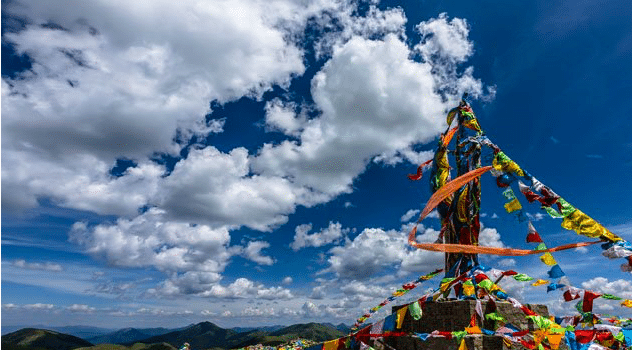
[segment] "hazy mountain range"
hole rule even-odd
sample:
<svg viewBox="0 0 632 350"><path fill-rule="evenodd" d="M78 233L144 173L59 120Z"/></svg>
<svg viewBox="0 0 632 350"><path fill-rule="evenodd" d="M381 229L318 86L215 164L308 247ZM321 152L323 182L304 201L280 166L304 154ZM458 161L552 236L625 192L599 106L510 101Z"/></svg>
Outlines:
<svg viewBox="0 0 632 350"><path fill-rule="evenodd" d="M281 344L292 339L301 338L317 341L324 341L341 337L349 333L349 328L343 324L338 325L313 323L288 326L272 326L257 328L248 328L238 327L231 329L224 329L208 321L177 329L157 328L126 328L114 331L102 328L80 326L74 327L52 327L47 329L25 328L8 334L2 334L2 348L23 350L32 349L80 349L99 350L103 349L120 350L128 349L139 350L155 350L177 348L185 342L190 343L193 349L233 349L255 344L274 345ZM68 333L62 333L59 329L64 329ZM3 333L7 330L3 327Z"/></svg>

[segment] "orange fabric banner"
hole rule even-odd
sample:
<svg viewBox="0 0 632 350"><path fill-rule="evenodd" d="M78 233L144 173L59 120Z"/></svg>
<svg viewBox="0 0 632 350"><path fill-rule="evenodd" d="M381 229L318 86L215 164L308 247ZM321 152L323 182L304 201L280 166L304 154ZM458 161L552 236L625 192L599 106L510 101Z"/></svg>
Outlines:
<svg viewBox="0 0 632 350"><path fill-rule="evenodd" d="M464 174L449 182L435 192L428 201L418 220L418 222L422 221L435 207L451 194L455 192L464 185L475 178L479 177L486 172L492 169L492 166L487 166L476 169Z"/></svg>
<svg viewBox="0 0 632 350"><path fill-rule="evenodd" d="M455 253L478 254L483 254L507 256L523 256L535 254L540 254L544 252L553 252L593 245L603 241L583 242L563 245L545 250L531 250L507 248L477 246L462 244L421 243L415 241L416 226L409 236L409 244L415 248L439 252Z"/></svg>

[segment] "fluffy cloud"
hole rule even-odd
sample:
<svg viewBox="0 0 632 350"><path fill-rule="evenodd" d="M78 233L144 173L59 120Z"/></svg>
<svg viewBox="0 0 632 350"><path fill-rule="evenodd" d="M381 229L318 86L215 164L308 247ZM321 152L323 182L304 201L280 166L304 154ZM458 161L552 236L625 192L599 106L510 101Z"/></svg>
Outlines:
<svg viewBox="0 0 632 350"><path fill-rule="evenodd" d="M297 226L295 230L295 235L293 241L290 246L295 252L305 247L320 247L338 240L345 234L349 232L349 229L342 229L342 225L339 223L330 222L328 227L312 234L307 234L312 228L312 224L305 224Z"/></svg>
<svg viewBox="0 0 632 350"><path fill-rule="evenodd" d="M470 68L457 75L456 65L464 62L472 53L466 21L442 16L419 24L420 43L413 47L403 33L406 19L401 9L381 11L371 5L365 17L358 17L352 2L340 1L241 0L206 3L193 0L144 4L129 2L98 2L77 8L68 2L23 0L20 6L8 6L9 13L29 18L25 30L6 34L6 40L31 58L34 66L17 79L2 78L3 209L35 208L41 198L50 198L55 205L121 217L113 224L75 223L69 237L89 253L117 267L152 267L165 273L167 279L148 292L162 296L194 295L218 298L292 299L292 293L287 288L266 286L242 277L227 285L219 284L232 256L239 255L263 265L272 265L275 259L262 253L270 243L255 240L243 246L230 246L230 231L242 227L268 232L285 223L298 206L314 206L353 190L352 184L371 161L393 164L404 160L417 163L430 157L429 152L414 152L415 145L428 142L445 128L443 114L466 91L479 96L483 89ZM226 102L245 96L259 98L274 85L288 87L292 78L305 73L304 54L297 40L308 22L332 33L316 43L317 54L327 62L312 79L313 105L305 106L280 98L266 103L264 123L269 130L280 131L289 138L264 145L255 153L239 147L224 152L210 144L191 147L171 171L151 158L163 152L179 158L181 148L191 140L223 131L225 120L212 120L209 101ZM409 249L404 231L367 228L355 238L329 251L327 273L358 283L395 265L405 272L424 271L442 264L441 254ZM320 247L340 240L348 231L333 221L326 229L310 234L311 226L298 226L291 246L295 251L307 246ZM333 306L304 305L303 314L339 316L351 299ZM109 173L119 158L129 158L136 164L117 177ZM427 228L418 239L431 242L438 232ZM495 231L487 231L490 245L501 244ZM323 296L324 289L314 288L313 297ZM40 25L51 22L65 29ZM24 262L23 268L36 268Z"/></svg>
<svg viewBox="0 0 632 350"><path fill-rule="evenodd" d="M403 222L407 222L411 220L414 216L418 214L421 211L418 209L410 209L401 217L401 221Z"/></svg>
<svg viewBox="0 0 632 350"><path fill-rule="evenodd" d="M215 227L238 227L243 225L262 231L269 231L272 227L285 223L288 215L294 212L297 203L302 203L306 190L296 187L288 180L282 177L261 175L248 176L251 171L251 161L245 148L236 148L228 153L222 152L211 146L205 148L191 151L187 158L179 161L169 176L163 179L162 186L163 191L157 201L173 219L197 222L204 222Z"/></svg>
<svg viewBox="0 0 632 350"><path fill-rule="evenodd" d="M259 241L250 241L244 249L242 254L246 258L261 265L270 265L274 264L274 259L268 256L262 255L262 250L271 246L268 242Z"/></svg>
<svg viewBox="0 0 632 350"><path fill-rule="evenodd" d="M224 228L212 229L208 226L168 221L164 221L164 211L157 209L151 209L143 214L131 220L125 219L118 219L115 225L100 224L92 228L81 222L74 224L69 238L84 247L88 253L105 258L111 264L115 266L132 267L141 267L152 266L162 271L196 270L211 273L219 273L224 269L231 255L228 249L230 238L228 231Z"/></svg>
<svg viewBox="0 0 632 350"><path fill-rule="evenodd" d="M366 281L368 279L378 277L388 272L393 268L403 274L411 272L420 272L429 271L444 265L442 253L433 252L411 248L408 244L408 233L412 227L411 224L403 225L401 230L387 230L372 228L364 229L355 239L346 241L344 245L338 246L330 249L327 261L329 265L322 273L333 272L338 277L344 280ZM482 245L498 247L504 246L497 231L492 228L486 228L481 231L479 238ZM437 239L439 232L433 229L420 226L417 241L428 243L433 242Z"/></svg>
<svg viewBox="0 0 632 350"><path fill-rule="evenodd" d="M79 179L92 184L99 173L104 177L116 158L142 159L156 152L174 153L180 148L172 141L176 135L185 140L194 135L204 135L222 130L222 121L206 120L211 100L223 102L246 96L258 97L276 84L286 86L293 77L304 72L303 51L289 38L301 32L309 17L338 6L334 1L311 2L243 0L206 3L188 1L135 4L130 2L108 3L99 1L79 8L68 2L22 0L2 7L4 12L27 19L26 29L2 35L21 54L27 54L33 62L32 68L17 79L3 78L2 91L3 159L16 159L21 166L3 166L3 184L10 189L14 183L23 185L3 196L3 207L8 208L34 207L36 196L50 196L69 202L69 206L83 208L67 198L65 192L55 191L59 184L35 186L44 179L68 179L62 189ZM106 163L86 175L76 160L76 156L88 158L80 163L87 169L95 168L86 161ZM55 166L46 168L62 174L48 177L37 171L44 162ZM45 23L54 23L59 26L40 26Z"/></svg>
<svg viewBox="0 0 632 350"><path fill-rule="evenodd" d="M601 277L597 277L587 281L582 282L582 287L586 289L594 291L600 293L606 293L615 295L626 298L632 298L632 282L626 280L620 279L610 282L607 278Z"/></svg>
<svg viewBox="0 0 632 350"><path fill-rule="evenodd" d="M225 287L220 285L214 285L211 289L200 294L200 295L206 297L229 298L253 298L270 300L285 299L289 299L293 298L292 293L287 289L280 287L275 287L265 288L262 284L258 284L245 278L239 278Z"/></svg>

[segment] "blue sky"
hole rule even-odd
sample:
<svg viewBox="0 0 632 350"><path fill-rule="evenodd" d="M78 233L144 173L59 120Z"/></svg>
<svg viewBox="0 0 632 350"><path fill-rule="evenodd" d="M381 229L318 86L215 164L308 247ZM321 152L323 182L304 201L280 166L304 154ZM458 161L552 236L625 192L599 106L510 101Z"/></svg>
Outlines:
<svg viewBox="0 0 632 350"><path fill-rule="evenodd" d="M3 1L2 29L2 325L90 325L108 327L175 327L207 320L224 327L287 324L315 321L349 324L400 285L443 265L441 254L416 251L406 245L407 231L430 195L427 179L411 183L405 176L431 156L436 138L445 128L445 115L467 91L486 135L520 165L571 203L623 238L632 240L632 218L629 198L632 193L631 82L632 26L626 1L580 1L516 3L450 1L350 2L345 0L295 1L158 1L146 6L130 2L92 1L79 6L70 1ZM596 247L554 254L574 286L632 298L631 276L618 268L622 261L607 260ZM526 225L503 211L503 198L492 176L483 177L483 242L490 245L528 249ZM541 236L550 246L586 240L522 200ZM545 289L510 283L504 287L521 301L545 303L557 314L570 313L571 305L561 304L561 293L545 293ZM485 264L545 278L547 267L534 256L517 258L480 257ZM436 218L427 218L419 231L423 240L434 241L440 224ZM616 304L598 299L595 311L632 317Z"/></svg>

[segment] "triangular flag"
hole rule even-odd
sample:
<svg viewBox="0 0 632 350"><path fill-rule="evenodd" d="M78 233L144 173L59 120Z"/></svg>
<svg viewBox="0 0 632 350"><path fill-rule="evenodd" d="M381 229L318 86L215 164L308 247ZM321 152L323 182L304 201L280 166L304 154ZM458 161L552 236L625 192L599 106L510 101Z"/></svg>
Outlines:
<svg viewBox="0 0 632 350"><path fill-rule="evenodd" d="M528 229L529 229L527 237L526 236L526 241L529 243L541 243L543 242L537 231L535 229L530 220L528 224Z"/></svg>
<svg viewBox="0 0 632 350"><path fill-rule="evenodd" d="M408 311L408 306L404 306L406 307L401 308L397 311L396 328L399 329L401 329L405 316Z"/></svg>
<svg viewBox="0 0 632 350"><path fill-rule="evenodd" d="M461 341L460 345L458 349L459 350L468 350L466 346L465 340L464 337Z"/></svg>

